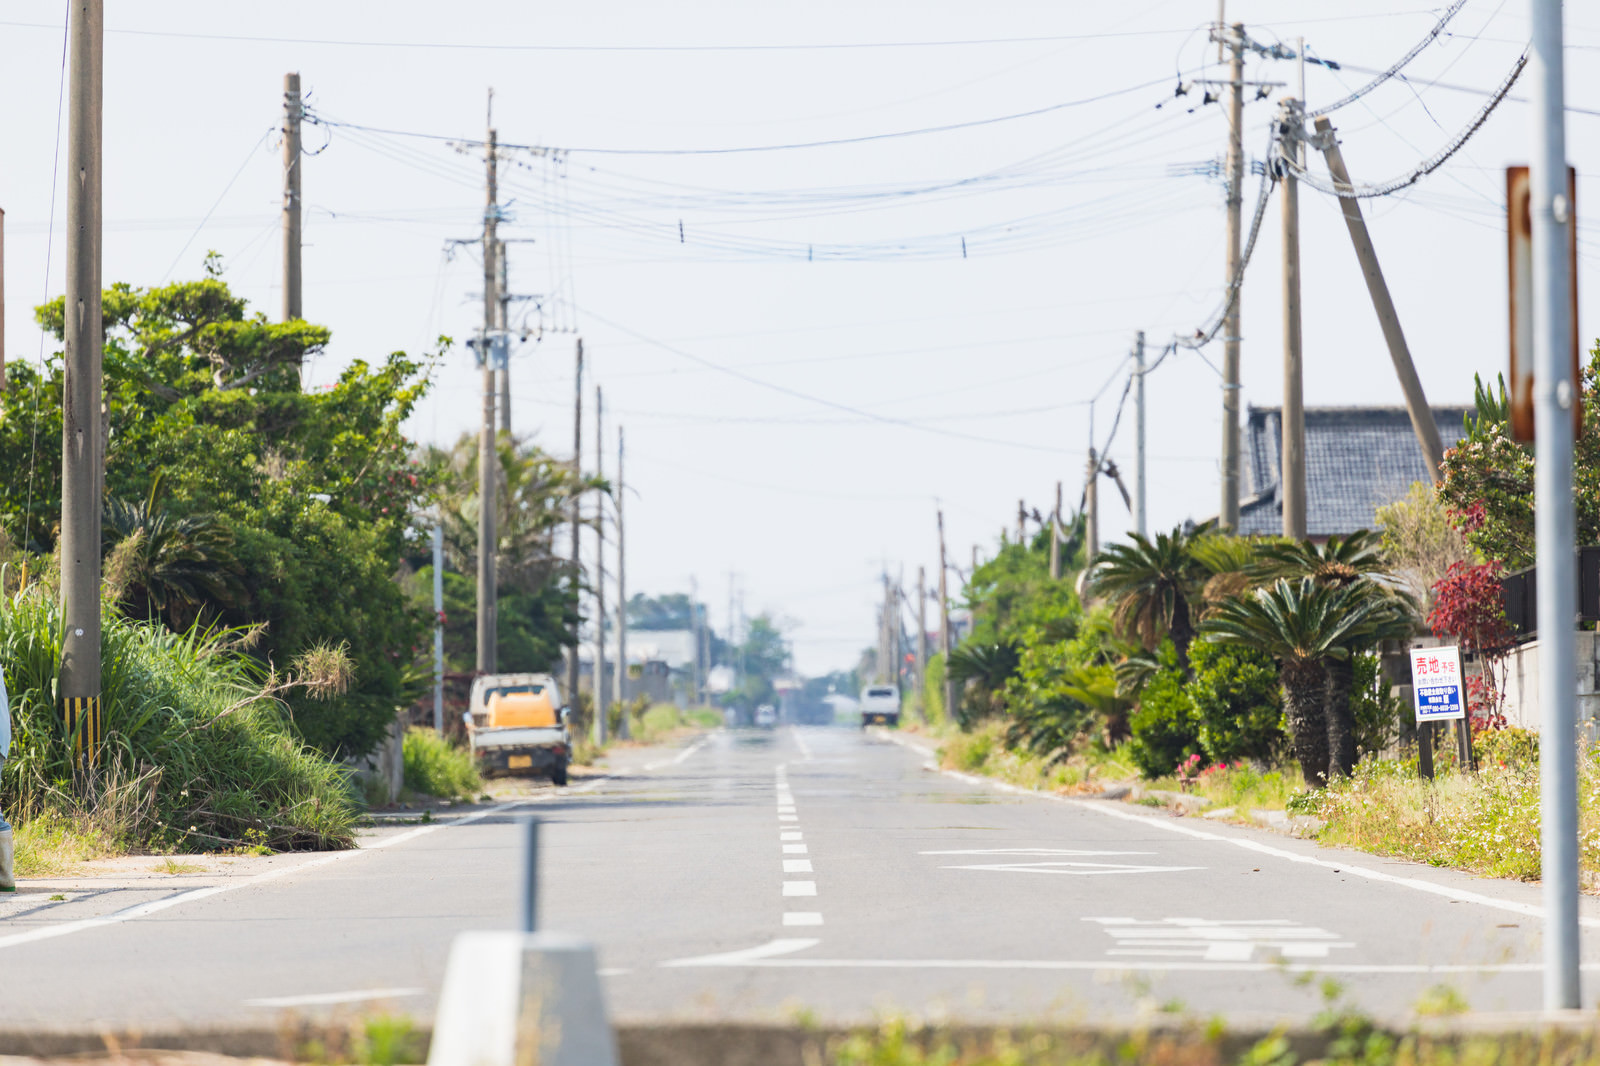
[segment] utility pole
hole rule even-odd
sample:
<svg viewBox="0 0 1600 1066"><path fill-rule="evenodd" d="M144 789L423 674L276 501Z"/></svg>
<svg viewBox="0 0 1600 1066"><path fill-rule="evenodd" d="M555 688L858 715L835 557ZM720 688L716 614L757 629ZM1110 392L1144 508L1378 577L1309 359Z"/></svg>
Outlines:
<svg viewBox="0 0 1600 1066"><path fill-rule="evenodd" d="M944 709L946 722L954 720L956 714L955 687L950 675L949 661L952 648L950 625L947 577L949 565L947 561L943 515L942 509L938 511L938 522L940 565L938 587L940 614Z"/></svg>
<svg viewBox="0 0 1600 1066"><path fill-rule="evenodd" d="M511 403L509 361L508 306L510 299L508 280L508 256L505 242L499 241L495 250L497 306L497 330L506 335L506 363L497 370L499 389L499 429L509 437L511 432Z"/></svg>
<svg viewBox="0 0 1600 1066"><path fill-rule="evenodd" d="M1281 415L1281 468L1282 532L1285 537L1303 540L1307 535L1304 410L1303 405L1301 303L1298 195L1298 183L1293 171L1285 166L1282 177L1283 271L1283 403ZM1282 102L1279 119L1283 133L1282 150L1300 159L1303 152L1303 112L1300 100L1287 99Z"/></svg>
<svg viewBox="0 0 1600 1066"><path fill-rule="evenodd" d="M287 73L284 82L285 124L283 130L283 160L284 184L282 230L283 248L283 321L288 322L303 319L302 290L302 150L301 131L303 108L299 73Z"/></svg>
<svg viewBox="0 0 1600 1066"><path fill-rule="evenodd" d="M1092 563L1099 550L1098 478L1101 464L1095 450L1091 445L1086 468L1087 479L1086 488L1086 527L1087 561Z"/></svg>
<svg viewBox="0 0 1600 1066"><path fill-rule="evenodd" d="M923 701L926 684L927 642L925 567L919 565L917 577L917 626L916 659L916 697L915 705L924 721L926 717Z"/></svg>
<svg viewBox="0 0 1600 1066"><path fill-rule="evenodd" d="M1223 325L1223 423L1220 524L1222 530L1236 530L1239 522L1240 488L1241 292L1240 264L1242 252L1242 197L1244 162L1242 135L1244 74L1245 26L1240 22L1225 30L1220 12L1215 36L1220 49L1225 46L1230 53L1229 115L1229 135L1227 157L1228 180L1226 202L1228 221L1226 249L1226 292L1229 302Z"/></svg>
<svg viewBox="0 0 1600 1066"><path fill-rule="evenodd" d="M1023 545L1026 541L1025 527L1026 513L1025 500L1019 499L1018 503L1017 522L1017 545Z"/></svg>
<svg viewBox="0 0 1600 1066"><path fill-rule="evenodd" d="M486 145L486 202L482 243L484 266L484 330L478 350L482 363L483 404L479 454L479 524L476 638L477 642L476 668L479 673L494 673L497 667L497 565L496 497L498 486L498 455L495 418L496 396L496 377L490 339L496 327L498 308L495 256L497 218L497 135L492 126L488 129Z"/></svg>
<svg viewBox="0 0 1600 1066"><path fill-rule="evenodd" d="M1444 449L1437 423L1428 404L1357 199L1353 197L1339 197L1339 203L1404 395L1413 429L1428 466L1431 481L1438 484ZM1322 149L1336 188L1353 189L1331 122L1326 116L1318 116L1314 123L1317 142Z"/></svg>
<svg viewBox="0 0 1600 1066"><path fill-rule="evenodd" d="M597 745L604 745L607 739L608 683L605 656L605 635L606 625L604 556L605 492L597 492L596 523L597 546L596 555L596 581L595 588L597 627L594 665L593 692L595 711L594 738ZM603 398L601 386L596 385L596 478L603 478Z"/></svg>
<svg viewBox="0 0 1600 1066"><path fill-rule="evenodd" d="M574 491L571 501L571 576L573 605L581 610L581 516L582 491ZM582 480L581 453L582 449L583 345L580 337L576 343L573 470L575 478ZM580 680L580 668L578 643L576 639L571 651L567 674L569 706L576 706Z"/></svg>
<svg viewBox="0 0 1600 1066"><path fill-rule="evenodd" d="M890 589L886 569L882 572L883 597L880 609L879 656L878 672L880 682L887 684L895 680L895 676L889 664L891 659L890 636Z"/></svg>
<svg viewBox="0 0 1600 1066"><path fill-rule="evenodd" d="M59 683L65 721L77 764L94 767L102 737L100 588L101 572L102 363L103 331L101 318L103 31L103 0L76 0L71 9L69 40L70 70L68 146L67 250L65 299L61 530L59 539L63 641Z"/></svg>
<svg viewBox="0 0 1600 1066"><path fill-rule="evenodd" d="M1051 514L1050 525L1049 572L1052 580L1059 580L1061 573L1061 532L1062 484L1059 480L1056 484L1056 493L1055 506Z"/></svg>
<svg viewBox="0 0 1600 1066"><path fill-rule="evenodd" d="M702 651L701 650L703 630L698 600L698 590L696 576L690 575L690 617L693 647L693 659L690 676L691 686L691 706L700 706Z"/></svg>
<svg viewBox="0 0 1600 1066"><path fill-rule="evenodd" d="M739 679L737 667L738 661L734 654L736 642L735 587L735 575L731 570L729 574L728 597L728 628L727 647L730 669L734 675L734 684L731 691L737 692Z"/></svg>
<svg viewBox="0 0 1600 1066"><path fill-rule="evenodd" d="M1142 330L1136 334L1134 353L1135 411L1136 416L1134 526L1135 532L1141 537L1147 536L1146 427L1145 356L1145 336Z"/></svg>
<svg viewBox="0 0 1600 1066"><path fill-rule="evenodd" d="M434 665L434 723L436 731L442 736L444 732L444 646L443 641L445 617L443 601L443 536L442 523L436 520L432 533L433 565L432 586L435 617L433 637Z"/></svg>
<svg viewBox="0 0 1600 1066"><path fill-rule="evenodd" d="M624 513L625 484L624 463L624 429L618 426L618 467L616 503L617 536L618 600L617 614L619 639L616 670L616 693L622 712L618 733L619 739L630 740L631 730L629 722L627 681L628 675L627 622L628 601L627 597Z"/></svg>
<svg viewBox="0 0 1600 1066"><path fill-rule="evenodd" d="M1576 648L1573 634L1576 609L1574 562L1576 538L1573 493L1574 435L1571 410L1582 382L1573 380L1570 362L1575 328L1569 260L1569 226L1573 225L1573 205L1569 200L1564 120L1562 0L1531 0L1531 51L1533 151L1530 168L1534 349L1536 552L1537 560L1537 624L1542 635L1540 655L1541 730L1552 742L1540 745L1542 878L1544 910L1544 1003L1546 1010L1571 1010L1580 1006L1578 836L1576 765Z"/></svg>

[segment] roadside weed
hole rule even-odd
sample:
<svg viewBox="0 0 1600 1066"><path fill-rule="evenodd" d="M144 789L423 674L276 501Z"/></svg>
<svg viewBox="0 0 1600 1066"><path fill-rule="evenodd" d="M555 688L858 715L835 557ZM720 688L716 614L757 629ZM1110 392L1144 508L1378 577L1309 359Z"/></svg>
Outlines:
<svg viewBox="0 0 1600 1066"><path fill-rule="evenodd" d="M446 799L469 798L482 792L483 783L470 752L458 747L429 728L413 727L406 731L403 743L404 787L412 793Z"/></svg>

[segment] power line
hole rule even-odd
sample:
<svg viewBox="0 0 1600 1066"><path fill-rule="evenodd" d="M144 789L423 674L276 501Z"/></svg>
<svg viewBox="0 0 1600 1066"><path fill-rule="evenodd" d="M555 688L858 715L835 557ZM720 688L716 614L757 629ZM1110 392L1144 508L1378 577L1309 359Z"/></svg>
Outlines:
<svg viewBox="0 0 1600 1066"><path fill-rule="evenodd" d="M1526 65L1529 57L1525 50L1494 94L1469 124L1437 152L1406 174L1377 184L1364 184L1342 187L1311 172L1280 147L1277 156L1278 162L1302 181L1321 192L1343 198L1355 199L1385 196L1408 187L1436 170L1461 149L1487 120L1509 91Z"/></svg>
<svg viewBox="0 0 1600 1066"><path fill-rule="evenodd" d="M584 45L419 41L392 41L299 37L107 28L106 33L158 38L343 47L555 53L705 53L839 51L882 49L906 49L1038 44L1176 35L1191 32L1181 28L1077 34L913 41L833 42L765 44L616 45ZM53 29L49 24L15 21L0 21L0 26Z"/></svg>
<svg viewBox="0 0 1600 1066"><path fill-rule="evenodd" d="M705 148L631 148L560 146L502 143L501 148L540 152L552 151L591 154L649 156L683 156L758 153L840 146L949 132L1030 118L1103 101L1167 84L1171 78L1164 76L1157 79L1091 96L1014 113L934 126L841 138L764 145ZM368 126L329 118L306 108L305 121L331 128L355 129L368 132L446 142L471 147L481 147L484 142L478 139Z"/></svg>
<svg viewBox="0 0 1600 1066"><path fill-rule="evenodd" d="M1064 454L1065 450L1004 439L981 436L927 425L901 418L879 414L762 379L629 329L590 310L584 309L588 316L612 329L713 370L755 386L853 415L872 421L941 436L1050 454Z"/></svg>

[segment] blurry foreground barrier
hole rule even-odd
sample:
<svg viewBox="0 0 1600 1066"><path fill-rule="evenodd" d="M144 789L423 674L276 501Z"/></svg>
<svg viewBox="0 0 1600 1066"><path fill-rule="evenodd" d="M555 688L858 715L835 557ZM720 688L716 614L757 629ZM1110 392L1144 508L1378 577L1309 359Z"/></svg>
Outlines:
<svg viewBox="0 0 1600 1066"><path fill-rule="evenodd" d="M536 931L538 868L538 820L527 821L520 932L472 932L460 934L452 945L434 1027L428 1066L510 1066L533 1062L543 1066L616 1066L618 1061L614 1036L606 1014L593 945L577 936Z"/></svg>

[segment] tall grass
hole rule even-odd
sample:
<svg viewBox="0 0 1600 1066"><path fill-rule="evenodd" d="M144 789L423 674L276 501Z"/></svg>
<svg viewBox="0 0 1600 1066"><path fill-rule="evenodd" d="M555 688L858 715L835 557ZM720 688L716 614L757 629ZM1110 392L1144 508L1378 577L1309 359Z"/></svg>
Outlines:
<svg viewBox="0 0 1600 1066"><path fill-rule="evenodd" d="M1053 762L1026 749L1008 747L1006 743L1007 724L1003 720L993 719L980 722L967 731L953 725L927 728L926 733L940 740L940 756L943 767L993 777L1024 788L1063 793L1086 793L1098 791L1106 785L1136 777L1137 769L1120 751L1106 751L1096 743L1086 743L1080 752L1060 761Z"/></svg>
<svg viewBox="0 0 1600 1066"><path fill-rule="evenodd" d="M0 660L10 692L14 735L11 755L0 778L0 805L24 823L37 817L85 821L92 832L110 835L117 846L189 851L258 844L277 849L326 849L352 846L356 811L344 770L296 739L281 703L259 696L263 681L258 666L229 645L230 634L198 630L176 635L158 626L129 622L113 611L104 615L102 688L105 740L98 766L92 773L76 768L55 693L61 654L61 619L55 604L34 585L0 602Z"/></svg>
<svg viewBox="0 0 1600 1066"><path fill-rule="evenodd" d="M404 787L412 792L442 798L474 797L482 792L483 781L470 752L454 745L430 728L414 727L406 731L403 743Z"/></svg>

